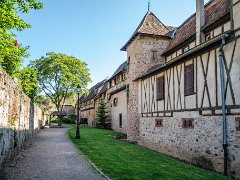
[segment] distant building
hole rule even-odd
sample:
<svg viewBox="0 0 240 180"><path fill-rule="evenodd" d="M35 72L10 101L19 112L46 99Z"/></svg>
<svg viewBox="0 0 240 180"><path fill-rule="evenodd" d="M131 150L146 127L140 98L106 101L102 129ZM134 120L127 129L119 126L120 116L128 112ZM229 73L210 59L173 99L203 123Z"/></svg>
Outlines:
<svg viewBox="0 0 240 180"><path fill-rule="evenodd" d="M108 79L108 88L109 88L107 92L108 99L110 106L109 111L110 109L110 116L112 128L113 130L126 133L127 107L127 93L126 78L126 74L128 63L126 60L125 62L121 64L111 77L111 78Z"/></svg>
<svg viewBox="0 0 240 180"><path fill-rule="evenodd" d="M106 80L103 80L95 85L89 90L89 94L83 94L80 99L80 114L81 118L87 118L88 120L88 124L91 126L95 125L94 122L95 119L96 121L96 112L99 99L99 96L106 96L105 93L106 86L104 86L106 82Z"/></svg>

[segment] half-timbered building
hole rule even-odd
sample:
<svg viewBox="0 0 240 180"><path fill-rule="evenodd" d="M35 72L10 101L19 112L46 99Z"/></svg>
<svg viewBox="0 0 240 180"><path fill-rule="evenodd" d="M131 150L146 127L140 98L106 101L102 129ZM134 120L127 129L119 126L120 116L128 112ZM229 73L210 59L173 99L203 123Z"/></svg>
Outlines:
<svg viewBox="0 0 240 180"><path fill-rule="evenodd" d="M127 81L128 93L127 134L129 140L135 141L144 146L170 155L201 166L221 172L229 173L236 177L240 176L240 64L240 0L210 0L205 6L203 0L196 0L197 12L187 19L182 25L177 28L170 27L163 24L152 12L148 11L144 18L131 38L122 49L127 51L128 63Z"/></svg>

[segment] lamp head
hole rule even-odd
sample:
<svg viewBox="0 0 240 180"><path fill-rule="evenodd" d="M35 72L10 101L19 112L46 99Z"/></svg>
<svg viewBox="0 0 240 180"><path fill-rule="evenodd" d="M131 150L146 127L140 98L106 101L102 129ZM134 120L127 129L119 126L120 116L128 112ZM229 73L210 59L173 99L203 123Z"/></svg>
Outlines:
<svg viewBox="0 0 240 180"><path fill-rule="evenodd" d="M78 94L81 90L81 87L78 83L77 90Z"/></svg>

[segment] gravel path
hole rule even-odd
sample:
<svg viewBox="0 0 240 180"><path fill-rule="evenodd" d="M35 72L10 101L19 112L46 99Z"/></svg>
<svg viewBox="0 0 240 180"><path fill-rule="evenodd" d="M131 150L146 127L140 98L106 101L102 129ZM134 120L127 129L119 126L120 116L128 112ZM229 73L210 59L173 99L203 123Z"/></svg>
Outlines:
<svg viewBox="0 0 240 180"><path fill-rule="evenodd" d="M100 179L104 179L89 163L83 156L79 154L70 140L65 133L70 128L45 128L39 132L36 138L33 142L31 146L24 150L25 151L20 152L18 156L14 157L13 161L5 167L5 173L6 179L13 180L30 180L34 179L43 180L83 180L87 179L91 180Z"/></svg>

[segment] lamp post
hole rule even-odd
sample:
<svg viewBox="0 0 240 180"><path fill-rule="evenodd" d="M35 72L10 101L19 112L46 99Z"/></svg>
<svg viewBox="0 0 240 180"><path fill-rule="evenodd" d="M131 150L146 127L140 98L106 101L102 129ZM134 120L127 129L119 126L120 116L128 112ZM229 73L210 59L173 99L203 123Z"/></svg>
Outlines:
<svg viewBox="0 0 240 180"><path fill-rule="evenodd" d="M80 107L79 103L80 105L79 99L79 95L81 88L80 84L79 86L78 84L77 89L78 98L77 101L77 126L76 135L76 139L80 139L80 126L79 128L80 124Z"/></svg>

